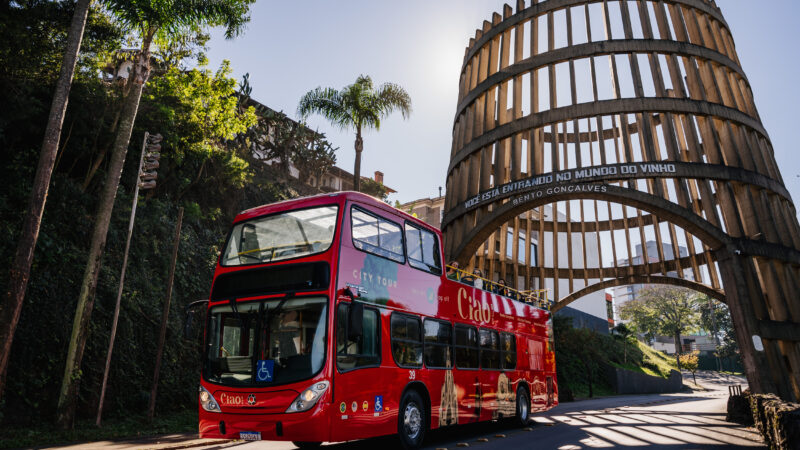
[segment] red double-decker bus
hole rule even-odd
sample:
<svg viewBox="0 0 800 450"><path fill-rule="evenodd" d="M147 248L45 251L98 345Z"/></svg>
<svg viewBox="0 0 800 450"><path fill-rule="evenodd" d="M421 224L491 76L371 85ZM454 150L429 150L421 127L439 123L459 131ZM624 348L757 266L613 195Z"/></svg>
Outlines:
<svg viewBox="0 0 800 450"><path fill-rule="evenodd" d="M558 403L550 315L546 309L448 279L444 269L440 232L415 218L361 193L344 192L281 202L244 211L237 216L217 265L209 301L205 334L205 352L199 396L199 428L201 437L258 440L288 440L303 448L327 441L344 441L397 433L404 447L419 447L429 429L509 417L526 424L532 411L546 410Z"/></svg>

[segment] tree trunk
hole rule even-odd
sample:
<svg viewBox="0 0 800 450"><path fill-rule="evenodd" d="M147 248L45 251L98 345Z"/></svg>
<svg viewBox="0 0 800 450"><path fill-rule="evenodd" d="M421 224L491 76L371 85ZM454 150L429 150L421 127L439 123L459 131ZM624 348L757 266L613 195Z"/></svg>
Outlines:
<svg viewBox="0 0 800 450"><path fill-rule="evenodd" d="M90 5L90 0L78 0L67 37L67 43L58 80L56 86L45 132L32 191L17 248L10 272L8 287L0 308L0 374L0 399L3 393L6 373L13 339L20 316L29 276L52 172L57 152L70 90Z"/></svg>
<svg viewBox="0 0 800 450"><path fill-rule="evenodd" d="M680 342L680 333L676 333L674 336L674 340L676 352L676 360L678 371L682 370L681 369L680 358L681 350L682 350Z"/></svg>
<svg viewBox="0 0 800 450"><path fill-rule="evenodd" d="M360 176L361 158L361 154L363 150L363 140L361 134L361 128L359 125L357 128L357 133L355 143L355 150L356 154L355 158L354 177L353 182L355 191L360 191Z"/></svg>
<svg viewBox="0 0 800 450"><path fill-rule="evenodd" d="M88 332L88 326L94 302L94 296L115 198L119 184L126 154L144 85L149 74L149 49L153 34L148 34L143 43L143 49L138 57L134 72L131 76L134 83L128 97L123 101L120 123L111 151L110 165L100 199L93 229L88 261L84 274L76 309L69 346L66 365L59 396L56 419L59 426L63 429L73 428L75 407L81 374L80 369L83 352Z"/></svg>

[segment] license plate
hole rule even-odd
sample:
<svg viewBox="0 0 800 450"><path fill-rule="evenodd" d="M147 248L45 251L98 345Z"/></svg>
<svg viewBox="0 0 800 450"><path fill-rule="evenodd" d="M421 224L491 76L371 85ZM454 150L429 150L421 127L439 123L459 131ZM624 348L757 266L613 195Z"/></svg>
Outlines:
<svg viewBox="0 0 800 450"><path fill-rule="evenodd" d="M261 440L261 432L256 432L244 431L239 433L240 435L240 439L248 441L257 441Z"/></svg>

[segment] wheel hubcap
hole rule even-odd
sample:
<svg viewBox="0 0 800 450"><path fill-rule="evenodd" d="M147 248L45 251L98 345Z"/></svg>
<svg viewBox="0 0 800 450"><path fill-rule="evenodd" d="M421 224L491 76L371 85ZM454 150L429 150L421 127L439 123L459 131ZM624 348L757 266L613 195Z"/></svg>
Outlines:
<svg viewBox="0 0 800 450"><path fill-rule="evenodd" d="M404 413L404 427L406 435L411 439L416 439L420 432L422 424L421 413L418 407L415 403L411 402L406 407Z"/></svg>

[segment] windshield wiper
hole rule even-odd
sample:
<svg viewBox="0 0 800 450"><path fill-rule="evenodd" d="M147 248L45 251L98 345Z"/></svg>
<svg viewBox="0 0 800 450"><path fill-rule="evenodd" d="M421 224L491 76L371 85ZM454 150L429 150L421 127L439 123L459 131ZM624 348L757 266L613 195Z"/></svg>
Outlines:
<svg viewBox="0 0 800 450"><path fill-rule="evenodd" d="M231 298L229 301L232 310L236 318L239 322L241 327L245 325L245 324L238 310L238 309L235 298Z"/></svg>

